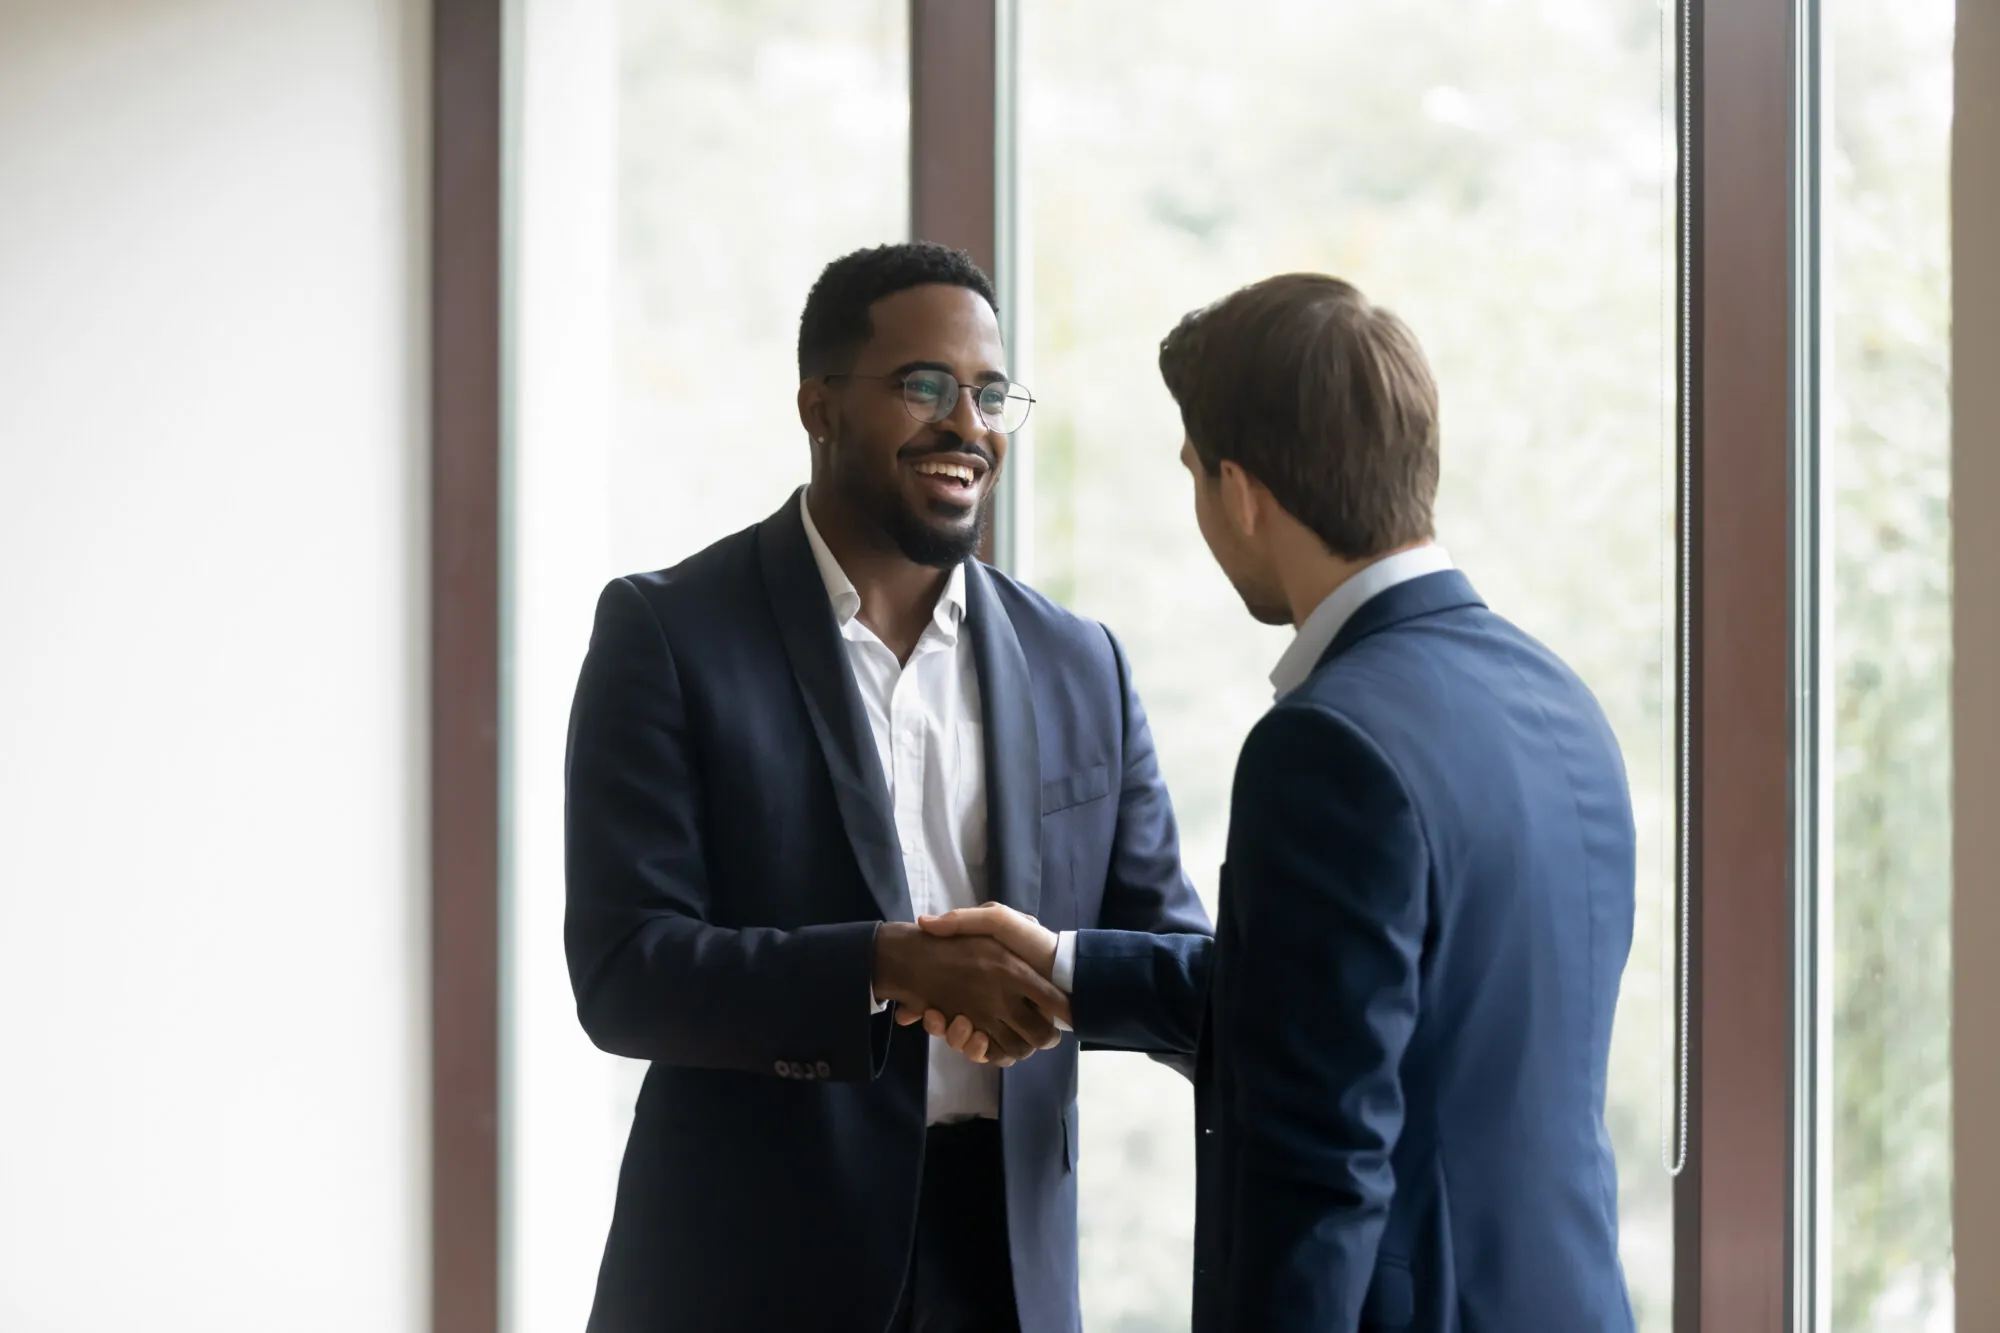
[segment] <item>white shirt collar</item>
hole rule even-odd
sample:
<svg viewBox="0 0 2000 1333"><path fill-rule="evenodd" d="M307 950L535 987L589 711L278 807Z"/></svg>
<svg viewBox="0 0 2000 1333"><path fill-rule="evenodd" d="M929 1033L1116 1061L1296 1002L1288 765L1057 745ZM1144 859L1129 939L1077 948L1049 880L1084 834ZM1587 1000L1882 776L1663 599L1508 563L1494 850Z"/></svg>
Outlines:
<svg viewBox="0 0 2000 1333"><path fill-rule="evenodd" d="M1427 575L1452 569L1454 565L1445 549L1432 543L1392 554L1361 569L1329 594L1307 618L1269 677L1277 696L1281 698L1302 686L1353 615L1368 601L1394 586Z"/></svg>
<svg viewBox="0 0 2000 1333"><path fill-rule="evenodd" d="M799 503L808 542L834 611L837 623L844 632L858 614L861 602L860 596L825 543L816 526L806 499L806 490L800 489ZM966 606L966 576L964 564L954 567L933 612L933 621L949 642L955 640Z"/></svg>

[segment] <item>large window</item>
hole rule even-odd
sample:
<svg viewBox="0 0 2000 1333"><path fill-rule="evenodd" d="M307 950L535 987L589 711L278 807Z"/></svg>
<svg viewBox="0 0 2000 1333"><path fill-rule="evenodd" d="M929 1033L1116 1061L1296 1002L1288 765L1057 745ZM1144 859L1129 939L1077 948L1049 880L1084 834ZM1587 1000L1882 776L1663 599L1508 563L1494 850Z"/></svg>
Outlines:
<svg viewBox="0 0 2000 1333"><path fill-rule="evenodd" d="M1823 961L1830 1038L1821 1122L1830 1130L1821 1328L1837 1333L1928 1333L1951 1328L1950 967L1951 793L1949 487L1949 135L1952 101L1952 0L1824 0L1823 280L1827 335L1822 345L1824 499L1820 642L1830 687L1821 760L1829 806L1820 883L1832 958Z"/></svg>
<svg viewBox="0 0 2000 1333"><path fill-rule="evenodd" d="M610 576L669 565L772 512L809 474L808 450L793 407L797 314L818 269L839 253L906 235L908 211L908 29L905 0L524 0L514 446L510 466L510 648L505 1189L506 1323L512 1333L571 1333L585 1323L642 1066L596 1053L577 1025L561 954L563 731L597 591Z"/></svg>
<svg viewBox="0 0 2000 1333"><path fill-rule="evenodd" d="M1553 646L1602 699L1624 749L1640 831L1637 928L1615 1029L1607 1115L1619 1162L1622 1251L1642 1330L1670 1333L1676 1270L1713 1318L1763 1328L1785 1300L1784 1243L1800 1244L1799 1333L1936 1333L1951 1319L1949 987L1948 143L1953 0L1730 0L1681 33L1681 5L1650 0L1240 0L916 0L942 83L964 70L966 97L926 99L926 139L998 164L1004 215L987 231L918 145L918 212L974 231L930 238L998 251L1015 369L1041 403L1011 458L1002 558L1047 594L1110 625L1128 647L1181 819L1188 869L1212 905L1234 763L1287 635L1254 625L1202 546L1177 454L1181 427L1154 365L1158 340L1184 313L1254 279L1297 268L1341 274L1410 321L1433 359L1444 399L1440 538L1494 608ZM586 1309L639 1070L594 1053L576 1027L560 958L562 728L597 589L608 575L668 564L769 513L809 471L792 407L796 315L819 267L848 249L905 236L911 211L910 0L522 0L508 559L505 1226L508 1326L520 1333L577 1328ZM1187 1325L1194 1207L1192 1101L1178 1076L1142 1059L1094 1053L1083 1061L1083 1299L1092 1333L1164 1333ZM1673 1252L1675 1106L1678 600L1676 357L1684 308L1691 365L1689 627L1694 1038L1686 1251ZM1690 153L1692 239L1682 291L1677 154ZM1678 140L1681 56L1694 62L1689 142ZM1787 236L1819 281L1793 282L1782 261ZM1791 382L1782 355L1786 311L1810 316L1795 331ZM1000 114L978 105L997 49ZM1815 1224L1788 1232L1786 1182ZM1788 1183L1785 1133L1810 1152ZM1792 1055L1813 1082L1782 1088ZM1788 76L1818 93L1787 106ZM1813 559L1786 573L1785 541ZM1785 963L1803 963L1795 1010Z"/></svg>
<svg viewBox="0 0 2000 1333"><path fill-rule="evenodd" d="M1493 606L1546 641L1581 672L1611 714L1630 769L1641 838L1638 929L1616 1026L1609 1118L1619 1157L1624 1257L1642 1329L1670 1328L1670 1184L1662 1164L1662 897L1673 821L1662 745L1670 714L1662 647L1671 643L1673 210L1670 65L1663 69L1662 12L1649 0L1564 4L1503 0L1360 5L1256 0L1228 14L1194 0L1030 0L1023 4L1019 72L1023 266L1036 409L1022 566L1047 593L1108 623L1128 646L1180 816L1188 867L1212 906L1236 750L1272 695L1266 678L1286 635L1254 626L1211 560L1193 524L1177 414L1154 369L1157 342L1184 312L1270 273L1307 268L1345 276L1410 321L1433 359L1445 404L1441 539ZM1125 1333L1185 1328L1191 1269L1192 1137L1190 1100L1177 1076L1138 1058L1093 1055L1083 1060L1083 1276L1087 1327Z"/></svg>

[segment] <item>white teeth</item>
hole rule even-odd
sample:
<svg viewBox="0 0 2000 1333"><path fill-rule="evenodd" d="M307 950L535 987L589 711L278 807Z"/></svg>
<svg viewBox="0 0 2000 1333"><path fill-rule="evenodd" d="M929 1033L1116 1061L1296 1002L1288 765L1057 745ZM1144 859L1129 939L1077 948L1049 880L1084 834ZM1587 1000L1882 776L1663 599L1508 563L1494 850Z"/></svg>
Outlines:
<svg viewBox="0 0 2000 1333"><path fill-rule="evenodd" d="M966 466L942 462L923 462L916 465L918 471L929 474L953 477L969 485L974 484L976 477L972 468Z"/></svg>

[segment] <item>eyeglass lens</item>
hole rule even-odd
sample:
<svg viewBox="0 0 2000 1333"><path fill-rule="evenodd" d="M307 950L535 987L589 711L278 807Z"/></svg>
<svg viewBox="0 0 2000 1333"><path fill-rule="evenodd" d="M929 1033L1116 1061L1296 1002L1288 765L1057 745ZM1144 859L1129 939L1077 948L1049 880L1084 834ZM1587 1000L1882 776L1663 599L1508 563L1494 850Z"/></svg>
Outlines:
<svg viewBox="0 0 2000 1333"><path fill-rule="evenodd" d="M960 385L951 375L935 371L916 371L905 377L903 387L905 403L912 416L927 424L945 420L956 408ZM1021 386L1003 380L989 383L980 388L975 403L976 409L989 428L1005 433L1018 429L1024 421L1032 400Z"/></svg>

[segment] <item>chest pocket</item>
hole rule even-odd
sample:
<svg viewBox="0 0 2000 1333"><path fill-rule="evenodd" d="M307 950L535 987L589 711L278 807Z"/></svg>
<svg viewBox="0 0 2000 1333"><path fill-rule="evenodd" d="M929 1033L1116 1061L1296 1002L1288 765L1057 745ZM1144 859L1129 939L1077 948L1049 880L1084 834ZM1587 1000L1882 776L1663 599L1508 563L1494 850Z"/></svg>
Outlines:
<svg viewBox="0 0 2000 1333"><path fill-rule="evenodd" d="M1111 793L1111 775L1109 764L1100 764L1043 783L1041 807L1042 815L1047 816L1101 799Z"/></svg>
<svg viewBox="0 0 2000 1333"><path fill-rule="evenodd" d="M1068 930L1096 924L1113 832L1103 801L1114 792L1110 765L1100 763L1041 784L1043 882L1042 919L1051 929Z"/></svg>

